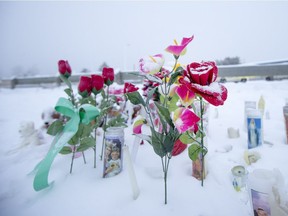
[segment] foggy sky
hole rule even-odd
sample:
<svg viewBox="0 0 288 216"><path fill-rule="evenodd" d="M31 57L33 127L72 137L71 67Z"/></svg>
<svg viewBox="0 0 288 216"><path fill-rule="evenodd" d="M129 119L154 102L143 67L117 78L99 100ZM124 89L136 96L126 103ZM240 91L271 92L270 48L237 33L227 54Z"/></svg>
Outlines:
<svg viewBox="0 0 288 216"><path fill-rule="evenodd" d="M233 57L238 56L243 63L284 59L288 59L288 12L288 1L276 2L251 2L247 1L237 2L224 1L220 2L171 1L167 2L159 1L138 1L134 2L126 1L116 1L56 2L17 2L9 1L0 3L0 77L8 77L21 74L57 74L57 63L59 59L65 59L69 61L73 71L78 72L85 68L95 72L102 63L106 62L109 66L123 71L137 69L139 59L144 56L160 53L164 54L168 63L172 60L172 56L163 50L176 39L179 43L183 37L195 36L194 40L189 44L186 55L180 58L180 62L185 63L204 60L220 60L228 56Z"/></svg>

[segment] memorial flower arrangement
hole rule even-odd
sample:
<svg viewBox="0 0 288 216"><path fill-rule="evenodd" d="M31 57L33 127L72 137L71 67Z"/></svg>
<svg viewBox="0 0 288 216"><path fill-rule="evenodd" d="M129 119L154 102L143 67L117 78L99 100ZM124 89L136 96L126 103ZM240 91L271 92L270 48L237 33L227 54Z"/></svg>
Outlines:
<svg viewBox="0 0 288 216"><path fill-rule="evenodd" d="M205 133L203 124L204 106L204 100L209 103L215 106L223 105L227 97L227 89L216 81L218 73L218 68L214 62L192 62L186 66L180 65L178 61L181 55L186 54L186 48L190 42L195 38L192 36L187 38L183 38L179 45L175 40L175 45L171 45L166 48L166 51L174 55L175 62L173 68L169 70L163 66L165 61L163 54L159 54L140 59L139 64L140 74L145 77L144 92L143 97L139 92L131 83L126 84L129 88L125 95L130 102L135 105L141 104L146 112L146 116L140 117L134 122L133 133L137 136L151 144L155 153L160 157L164 176L165 200L165 204L167 204L167 177L170 160L177 149L183 151L183 147L179 149L179 145L190 144L188 152L190 158L194 161L200 156L203 160L207 150L204 144ZM141 129L144 124L148 125L151 133L147 135L142 133ZM196 100L200 105L197 112L195 104ZM203 186L204 173L202 168L202 184Z"/></svg>
<svg viewBox="0 0 288 216"><path fill-rule="evenodd" d="M118 118L107 123L106 119L107 114L115 102L117 100L113 97L109 97L109 86L114 82L114 72L113 68L103 68L102 75L81 76L77 88L77 93L73 92L72 84L69 78L70 78L72 71L68 61L64 60L60 60L58 63L58 69L61 80L65 83L67 87L64 91L68 98L60 97L55 107L56 111L63 115L63 119L54 121L47 130L47 133L55 137L47 154L43 160L37 165L33 171L35 175L33 186L36 191L49 187L48 178L50 168L54 159L58 153L65 154L72 154L70 174L72 171L74 159L77 153L82 153L85 164L86 162L84 152L85 151L92 148L94 151L94 168L96 168L96 130L102 124L104 131L107 127L121 124L122 126L124 120L122 118ZM97 103L96 96L101 93L102 100L101 103Z"/></svg>

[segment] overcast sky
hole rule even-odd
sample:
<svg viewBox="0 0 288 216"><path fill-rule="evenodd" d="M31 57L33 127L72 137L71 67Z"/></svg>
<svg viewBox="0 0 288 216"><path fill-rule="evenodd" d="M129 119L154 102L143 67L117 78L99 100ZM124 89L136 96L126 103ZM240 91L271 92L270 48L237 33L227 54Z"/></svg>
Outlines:
<svg viewBox="0 0 288 216"><path fill-rule="evenodd" d="M94 71L105 61L109 66L125 71L137 68L139 59L143 56L164 53L167 62L172 61L172 56L163 50L175 40L181 41L182 37L196 36L189 46L186 56L179 60L183 63L205 60L220 60L228 56L233 57L238 56L243 63L284 59L288 59L288 1L279 2L271 1L223 1L219 2L211 1L198 2L192 1L99 1L88 1L84 2L76 1L49 2L1 1L0 6L0 77L5 77L21 73L57 74L57 63L59 59L68 59L73 71L78 72L85 68Z"/></svg>

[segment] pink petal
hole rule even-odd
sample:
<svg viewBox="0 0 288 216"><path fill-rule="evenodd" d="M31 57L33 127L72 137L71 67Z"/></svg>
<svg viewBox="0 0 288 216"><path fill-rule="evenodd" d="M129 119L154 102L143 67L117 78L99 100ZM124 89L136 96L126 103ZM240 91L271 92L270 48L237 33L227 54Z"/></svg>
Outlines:
<svg viewBox="0 0 288 216"><path fill-rule="evenodd" d="M188 45L188 43L189 43L194 39L194 35L193 35L189 38L183 38L181 42L181 45Z"/></svg>
<svg viewBox="0 0 288 216"><path fill-rule="evenodd" d="M221 87L222 92L218 95L216 97L211 95L206 94L202 94L200 93L201 96L207 101L211 104L215 106L223 105L226 99L227 99L228 93L227 89L222 84Z"/></svg>
<svg viewBox="0 0 288 216"><path fill-rule="evenodd" d="M172 45L168 46L165 50L177 56L179 56L181 53L192 40L193 40L194 36L189 37L191 38L183 38L181 42L181 45Z"/></svg>
<svg viewBox="0 0 288 216"><path fill-rule="evenodd" d="M189 89L184 85L181 85L176 88L176 92L180 99L183 106L187 107L192 104L193 100L195 96L195 93Z"/></svg>
<svg viewBox="0 0 288 216"><path fill-rule="evenodd" d="M146 124L146 120L140 115L138 115L135 120L133 124L133 133L136 134L141 134L142 132L142 128L143 124Z"/></svg>
<svg viewBox="0 0 288 216"><path fill-rule="evenodd" d="M175 111L173 120L174 120L175 127L178 129L179 133L183 133L190 129L190 128L194 127L194 125L201 119L196 115L189 109L183 108L184 107L180 108L179 108L176 110Z"/></svg>
<svg viewBox="0 0 288 216"><path fill-rule="evenodd" d="M141 134L142 130L140 129L142 129L142 125L138 125L138 126L133 127L133 133L136 134Z"/></svg>

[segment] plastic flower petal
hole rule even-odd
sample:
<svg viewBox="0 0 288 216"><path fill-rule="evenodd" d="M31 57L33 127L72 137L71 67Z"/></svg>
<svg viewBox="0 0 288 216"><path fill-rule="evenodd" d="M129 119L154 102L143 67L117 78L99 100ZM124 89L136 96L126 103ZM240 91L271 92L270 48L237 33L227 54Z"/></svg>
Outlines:
<svg viewBox="0 0 288 216"><path fill-rule="evenodd" d="M92 82L91 80L92 87L92 91L95 95L99 93L103 88L104 86L104 80L102 76L100 75L91 75Z"/></svg>
<svg viewBox="0 0 288 216"><path fill-rule="evenodd" d="M133 127L133 133L136 134L141 134L142 132L142 128L143 124L145 124L148 122L143 117L139 115L140 116L137 116L134 122Z"/></svg>
<svg viewBox="0 0 288 216"><path fill-rule="evenodd" d="M180 99L182 105L186 107L187 107L191 105L195 97L195 93L190 89L185 86L187 85L181 85L177 87L175 92L176 92Z"/></svg>
<svg viewBox="0 0 288 216"><path fill-rule="evenodd" d="M102 70L102 74L104 81L104 82L107 86L111 86L109 85L113 84L114 80L114 69L112 68L108 68L104 67Z"/></svg>
<svg viewBox="0 0 288 216"><path fill-rule="evenodd" d="M187 71L192 82L195 83L202 85L208 85L215 81L218 75L218 69L215 63L216 62L205 62L197 63L199 62L194 62L188 65L187 66Z"/></svg>
<svg viewBox="0 0 288 216"><path fill-rule="evenodd" d="M180 139L179 139L175 142L172 152L172 156L174 156L178 155L184 151L187 147L187 145L183 143L182 143Z"/></svg>
<svg viewBox="0 0 288 216"><path fill-rule="evenodd" d="M218 72L218 68L214 62L202 62L200 63L194 62L186 66L188 67L184 72L184 78L178 81L183 84L185 84L191 90L200 95L207 101L211 104L215 106L223 105L227 97L228 92L225 86L215 82L217 78Z"/></svg>
<svg viewBox="0 0 288 216"><path fill-rule="evenodd" d="M181 107L181 108L176 109L174 113L173 120L175 127L178 129L179 133L183 133L190 129L194 127L200 119L196 114L189 109Z"/></svg>
<svg viewBox="0 0 288 216"><path fill-rule="evenodd" d="M135 84L125 82L124 85L124 95L126 93L130 93L138 90L139 88L134 85Z"/></svg>
<svg viewBox="0 0 288 216"><path fill-rule="evenodd" d="M71 68L68 61L66 60L59 60L58 63L58 69L59 73L67 78L71 76Z"/></svg>
<svg viewBox="0 0 288 216"><path fill-rule="evenodd" d="M90 96L92 89L92 83L91 85L92 79L90 77L86 76L81 76L80 79L78 86L78 92L82 97L86 97Z"/></svg>
<svg viewBox="0 0 288 216"><path fill-rule="evenodd" d="M141 58L139 61L139 69L141 73L146 74L154 74L160 71L163 65L165 60L162 54L156 54L158 55L150 56L145 58Z"/></svg>
<svg viewBox="0 0 288 216"><path fill-rule="evenodd" d="M208 86L203 86L196 84L191 84L191 88L197 93L203 97L206 101L215 106L223 105L227 98L228 94L226 87L218 83L214 82Z"/></svg>
<svg viewBox="0 0 288 216"><path fill-rule="evenodd" d="M177 56L181 55L181 54L189 43L193 40L194 36L193 34L190 38L183 38L180 45L176 44L177 45L172 45L168 46L165 50L168 52L172 53L173 55Z"/></svg>

